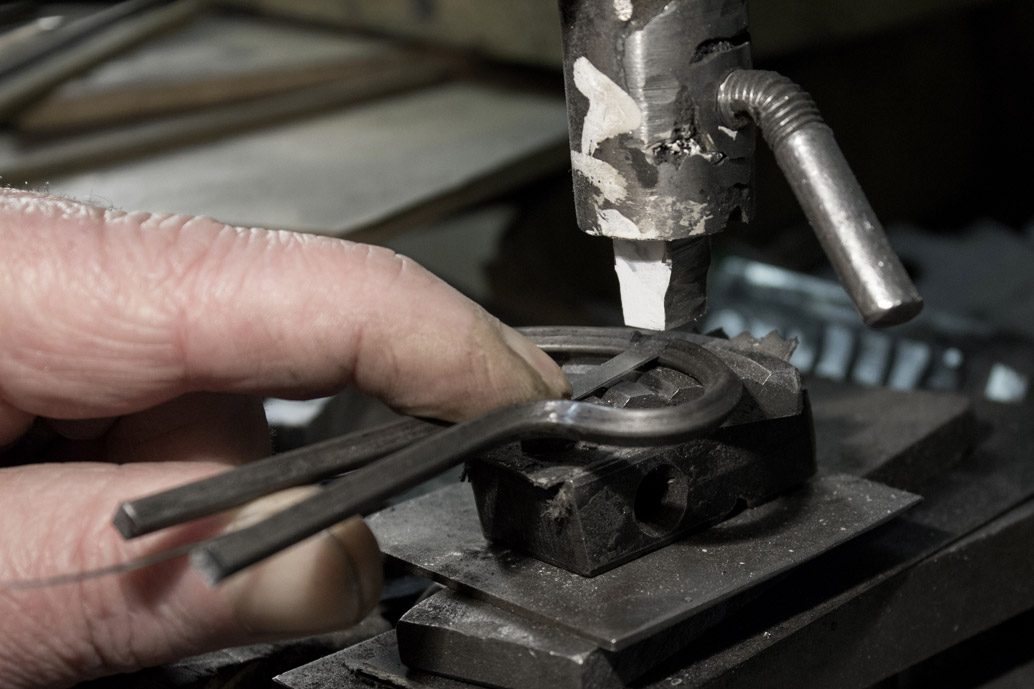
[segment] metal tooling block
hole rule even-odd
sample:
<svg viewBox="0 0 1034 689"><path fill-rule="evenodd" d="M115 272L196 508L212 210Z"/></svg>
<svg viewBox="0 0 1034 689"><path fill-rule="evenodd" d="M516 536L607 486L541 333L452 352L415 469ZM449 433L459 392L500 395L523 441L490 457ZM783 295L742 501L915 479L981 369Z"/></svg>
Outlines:
<svg viewBox="0 0 1034 689"><path fill-rule="evenodd" d="M606 689L622 686L610 668L604 652L591 642L543 623L535 623L486 603L444 590L414 606L399 620L396 631L401 659L408 667L495 687L537 687L589 689Z"/></svg>
<svg viewBox="0 0 1034 689"><path fill-rule="evenodd" d="M666 448L620 448L593 444L513 443L475 457L467 466L485 536L567 570L591 577L672 542L691 530L724 518L741 506L754 506L808 479L815 471L814 436L810 410L796 371L785 360L794 347L774 334L760 340L741 335L735 340L698 336L686 337L708 348L741 376L746 391L728 423L707 437ZM631 372L600 395L599 403L623 408L665 406L699 394L699 385L685 374L656 365L643 372ZM596 368L583 357L561 361L569 375Z"/></svg>
<svg viewBox="0 0 1034 689"><path fill-rule="evenodd" d="M798 489L701 532L590 579L566 571L508 549L490 545L481 535L471 490L462 483L382 511L367 519L385 553L415 572L532 619L547 622L615 652L703 613L733 596L774 577L899 514L919 500L916 496L862 479L840 476L817 478Z"/></svg>
<svg viewBox="0 0 1034 689"><path fill-rule="evenodd" d="M709 436L668 448L621 448L580 443L562 450L530 452L515 442L484 454L467 464L484 536L577 574L591 577L671 542L695 528L722 519L743 505L754 506L804 481L816 471L810 409L805 405L802 412L794 416L720 428Z"/></svg>
<svg viewBox="0 0 1034 689"><path fill-rule="evenodd" d="M993 431L973 457L967 458L940 479L923 484L921 493L928 499L904 517L856 541L848 547L835 549L783 578L741 613L732 616L670 662L671 668L657 671L656 687L669 687L669 678L685 686L755 686L770 673L774 662L791 669L812 658L821 643L838 644L848 655L858 636L829 633L833 626L845 623L837 611L840 606L858 599L858 610L879 611L908 569L946 543L1034 493L1034 436L1027 431L1030 409L981 403L977 416ZM955 395L916 398L915 393L876 389L880 400L854 409L842 405L832 417L822 413L842 386L814 388L820 460L848 451L840 445L892 416L900 448L859 444L850 467L867 473L896 463L897 451L945 459L954 451L942 433L930 434L928 426L942 427L967 406ZM311 682L287 684L298 689L319 686L366 687L453 688L471 686L402 667L391 635L389 649L387 636L364 646L379 646L380 656L357 647L303 667ZM899 646L926 638L911 627L902 635L883 630L886 643ZM347 668L374 665L386 683L368 684ZM931 593L943 589L939 584L920 588ZM939 580L949 583L953 575L944 571ZM902 650L901 662L917 657ZM970 434L957 442L968 446L973 438ZM958 599L968 599L967 591L959 590ZM940 644L951 642L940 634Z"/></svg>
<svg viewBox="0 0 1034 689"><path fill-rule="evenodd" d="M547 624L531 622L483 602L444 592L413 609L399 623L399 647L405 661L414 667L472 681L506 687L545 686L558 687L621 687L686 645L700 629L681 624L617 653L607 652ZM818 429L827 453L822 457L840 466L846 456L856 459L848 466L866 472L894 470L893 475L917 482L929 471L931 461L942 465L954 461L971 444L974 424L967 399L956 395L864 389L835 385L821 386L816 395L821 402ZM889 417L895 431L894 439L872 439L864 420ZM730 614L743 602L742 596L725 606ZM713 608L712 621L721 618L728 611ZM855 392L859 406L847 404ZM542 682L524 682L527 677L540 678ZM861 446L864 437L874 441ZM917 463L911 458L931 458ZM913 540L902 539L905 544L914 545ZM918 467L920 476L911 475Z"/></svg>

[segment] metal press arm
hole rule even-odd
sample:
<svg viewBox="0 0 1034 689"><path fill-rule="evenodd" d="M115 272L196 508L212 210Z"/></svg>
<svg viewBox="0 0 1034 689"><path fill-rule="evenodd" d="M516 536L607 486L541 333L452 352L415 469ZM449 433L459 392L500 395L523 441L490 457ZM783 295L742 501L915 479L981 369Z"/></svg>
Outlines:
<svg viewBox="0 0 1034 689"><path fill-rule="evenodd" d="M722 81L718 94L718 108L727 126L739 129L753 121L759 126L843 285L867 325L874 327L889 326L908 321L921 310L923 301L888 242L885 232L835 141L832 131L823 121L812 98L791 80L775 72L739 69Z"/></svg>
<svg viewBox="0 0 1034 689"><path fill-rule="evenodd" d="M711 236L735 220L750 221L754 213L753 164L756 122L767 139L826 252L865 322L876 327L904 322L921 310L921 299L891 248L875 215L810 97L785 77L752 69L745 0L666 0L662 2L616 2L609 0L560 0L575 205L580 228L588 234L612 238L626 326L667 330L698 319L705 311Z"/></svg>

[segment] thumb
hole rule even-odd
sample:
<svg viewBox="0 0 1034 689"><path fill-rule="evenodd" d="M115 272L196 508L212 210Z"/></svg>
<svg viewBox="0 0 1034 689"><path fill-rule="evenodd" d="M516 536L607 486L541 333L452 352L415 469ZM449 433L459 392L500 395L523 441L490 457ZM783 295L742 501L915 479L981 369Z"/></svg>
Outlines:
<svg viewBox="0 0 1034 689"><path fill-rule="evenodd" d="M4 686L65 686L87 678L128 671L219 648L343 628L360 620L377 602L381 579L380 557L375 540L361 519L352 519L316 536L213 588L208 588L182 557L139 570L63 585L32 589L0 588L0 672ZM147 494L225 468L197 462L119 465L104 464L33 465L0 470L0 532L6 535L0 547L0 581L24 580L101 567L176 547L265 516L306 495L305 489L285 492L248 505L231 518L215 518L136 541L124 542L109 524L114 505L127 494ZM39 513L41 504L50 506L46 522L26 517ZM47 543L48 558L38 557L40 542Z"/></svg>

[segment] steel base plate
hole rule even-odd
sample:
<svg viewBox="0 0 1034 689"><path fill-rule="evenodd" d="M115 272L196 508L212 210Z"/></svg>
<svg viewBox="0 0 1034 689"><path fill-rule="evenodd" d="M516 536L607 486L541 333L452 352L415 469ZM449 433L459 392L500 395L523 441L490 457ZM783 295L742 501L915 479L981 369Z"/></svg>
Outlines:
<svg viewBox="0 0 1034 689"><path fill-rule="evenodd" d="M579 576L508 549L489 544L482 535L470 486L460 484L379 512L367 519L384 553L412 571L523 616L557 626L612 651L618 651L711 608L835 547L901 513L919 500L917 496L853 476L819 477L801 488L673 544L593 578Z"/></svg>
<svg viewBox="0 0 1034 689"><path fill-rule="evenodd" d="M369 640L284 673L273 679L278 685L294 689L383 689L387 688L408 689L470 689L473 685L443 677L409 669L400 660L394 631L390 631Z"/></svg>

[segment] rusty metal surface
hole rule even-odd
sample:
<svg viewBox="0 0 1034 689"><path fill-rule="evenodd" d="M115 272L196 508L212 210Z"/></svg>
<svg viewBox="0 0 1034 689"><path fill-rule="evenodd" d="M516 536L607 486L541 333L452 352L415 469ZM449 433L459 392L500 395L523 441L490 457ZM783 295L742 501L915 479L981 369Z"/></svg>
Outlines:
<svg viewBox="0 0 1034 689"><path fill-rule="evenodd" d="M548 622L615 651L702 613L738 593L758 585L899 514L919 500L916 496L853 477L822 477L792 493L750 510L707 530L590 579L573 574L507 549L490 546L481 535L471 490L460 484L372 515L368 521L386 555L405 564L409 569L528 617Z"/></svg>

